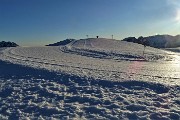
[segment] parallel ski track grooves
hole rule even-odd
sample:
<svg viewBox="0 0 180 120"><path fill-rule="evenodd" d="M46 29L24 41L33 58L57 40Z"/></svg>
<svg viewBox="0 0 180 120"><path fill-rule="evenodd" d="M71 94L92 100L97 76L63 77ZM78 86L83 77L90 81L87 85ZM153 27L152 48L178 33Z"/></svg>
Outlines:
<svg viewBox="0 0 180 120"><path fill-rule="evenodd" d="M116 61L122 61L120 60L131 61L146 61L143 57L139 56L128 55L124 54L110 53L111 54L116 56L114 57L119 57L121 58L114 59L110 57L112 56L107 53L103 51L97 51L89 49L85 49L73 47L74 46L68 45L70 46L64 46L59 48L59 50L65 53L74 54L83 56L95 58L106 59L112 59ZM97 54L94 54L95 53Z"/></svg>
<svg viewBox="0 0 180 120"><path fill-rule="evenodd" d="M43 59L45 58L41 59L43 58L32 57L28 57L20 55L15 54L11 52L12 48L8 53L11 55L23 58L28 59L28 58L36 60L44 61L51 62L51 61L54 62L59 62L61 61L59 61L52 59ZM62 61L61 62L65 62L67 63L74 64L72 62ZM75 63L78 64L82 64L80 63ZM11 57L10 55L9 57ZM7 56L7 55L6 54L6 56Z"/></svg>
<svg viewBox="0 0 180 120"><path fill-rule="evenodd" d="M11 54L11 51L13 49L10 49L10 52L7 52L10 54L10 55L6 55L8 57L12 59L16 59L17 60L27 62L37 63L49 65L55 66L68 67L79 69L89 70L102 71L110 72L114 73L118 73L122 74L121 73L125 74L129 74L134 75L134 74L142 76L151 77L159 78L172 79L178 79L180 78L170 77L165 77L157 76L142 74L133 73L123 72L117 71L113 70L115 71L112 70L98 69L86 67L81 67L69 65L58 64L54 64L47 62L42 62L42 59L36 58L34 59L36 60L31 60L24 57L26 56L16 55L12 54L14 53ZM20 58L15 58L17 57L16 56L22 57ZM11 55L14 55L15 56L15 57L10 56ZM39 61L35 61L37 60L41 60L41 62ZM24 58L26 59L21 59Z"/></svg>

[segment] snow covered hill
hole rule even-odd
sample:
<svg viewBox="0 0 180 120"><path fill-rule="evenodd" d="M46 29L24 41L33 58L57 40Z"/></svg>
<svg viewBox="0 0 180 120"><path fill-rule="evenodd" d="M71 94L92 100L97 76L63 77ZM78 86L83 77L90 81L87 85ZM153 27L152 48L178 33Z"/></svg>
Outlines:
<svg viewBox="0 0 180 120"><path fill-rule="evenodd" d="M180 73L180 62L179 64L180 55L173 52L147 47L143 54L144 46L137 44L127 42L101 38L97 39L90 38L81 40L74 41L65 46L47 47L28 47L6 48L0 49L0 87L0 119L50 119L54 118L59 119L72 119L70 118L83 119L144 119L148 118L153 119L180 119Z"/></svg>
<svg viewBox="0 0 180 120"><path fill-rule="evenodd" d="M20 64L32 67L46 69L51 71L62 72L79 76L97 79L111 80L115 81L130 80L139 80L159 82L163 83L172 84L179 84L178 78L180 78L178 66L178 61L180 57L174 53L153 48L149 47L146 48L144 55L143 56L143 51L144 47L142 45L120 41L113 40L100 38L101 39L87 39L83 40L75 41L65 46L51 47L29 47L7 48L1 55L1 59L9 61L16 64ZM172 79L173 82L169 83L169 79Z"/></svg>
<svg viewBox="0 0 180 120"><path fill-rule="evenodd" d="M137 43L142 44L142 40L145 40L146 41L146 45L157 48L172 48L179 47L180 45L180 35L173 36L171 35L153 35L155 36L142 37L142 36L136 39L135 37L129 37L122 40L125 41Z"/></svg>

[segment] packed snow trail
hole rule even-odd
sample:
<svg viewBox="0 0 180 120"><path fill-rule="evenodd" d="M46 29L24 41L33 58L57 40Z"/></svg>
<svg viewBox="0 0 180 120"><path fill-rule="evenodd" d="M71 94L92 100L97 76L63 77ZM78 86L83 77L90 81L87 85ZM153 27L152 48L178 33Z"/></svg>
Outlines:
<svg viewBox="0 0 180 120"><path fill-rule="evenodd" d="M38 69L17 65L1 61L0 62L1 67L0 72L0 119L11 119L15 120L22 119L44 119L48 120L55 119L110 119L108 120L117 119L176 119L180 119L180 100L179 102L180 94L180 86L173 86L173 87L160 84L151 83L151 82L134 81L114 82L105 80L101 80L89 79L71 75L63 73L50 72L46 70Z"/></svg>
<svg viewBox="0 0 180 120"><path fill-rule="evenodd" d="M180 65L179 63L180 59L179 55L176 53L157 49L149 47L146 48L145 55L142 55L143 47L142 45L131 43L113 40L103 39L91 39L75 41L66 46L56 47L26 47L8 48L2 51L0 55L0 59L4 60L9 61L16 64L20 64L36 68L41 68L46 69L52 71L61 72L76 75L82 77L115 81L133 80L148 81L170 85L180 85L180 68L179 70Z"/></svg>

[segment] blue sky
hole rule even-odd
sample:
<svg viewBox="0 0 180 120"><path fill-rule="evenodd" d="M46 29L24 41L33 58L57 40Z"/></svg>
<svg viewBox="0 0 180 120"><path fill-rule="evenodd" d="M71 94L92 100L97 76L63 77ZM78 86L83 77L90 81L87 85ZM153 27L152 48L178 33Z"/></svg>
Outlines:
<svg viewBox="0 0 180 120"><path fill-rule="evenodd" d="M37 46L55 42L69 38L74 38L76 39L85 38L87 34L90 37L94 37L98 35L101 37L110 38L113 33L114 38L120 40L126 37L133 36L137 37L142 36L146 36L158 34L168 34L175 35L180 33L180 0L0 0L0 41L13 41L23 46Z"/></svg>

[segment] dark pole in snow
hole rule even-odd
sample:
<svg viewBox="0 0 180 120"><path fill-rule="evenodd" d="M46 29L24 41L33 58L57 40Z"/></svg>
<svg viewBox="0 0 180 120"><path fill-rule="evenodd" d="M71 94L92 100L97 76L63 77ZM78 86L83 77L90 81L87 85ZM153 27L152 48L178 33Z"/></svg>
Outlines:
<svg viewBox="0 0 180 120"><path fill-rule="evenodd" d="M113 36L112 34L112 38L113 40Z"/></svg>
<svg viewBox="0 0 180 120"><path fill-rule="evenodd" d="M144 45L143 55L144 57L145 48L146 46Z"/></svg>
<svg viewBox="0 0 180 120"><path fill-rule="evenodd" d="M146 46L147 42L145 38L144 40L143 38L142 43L144 45L143 56L144 56Z"/></svg>

